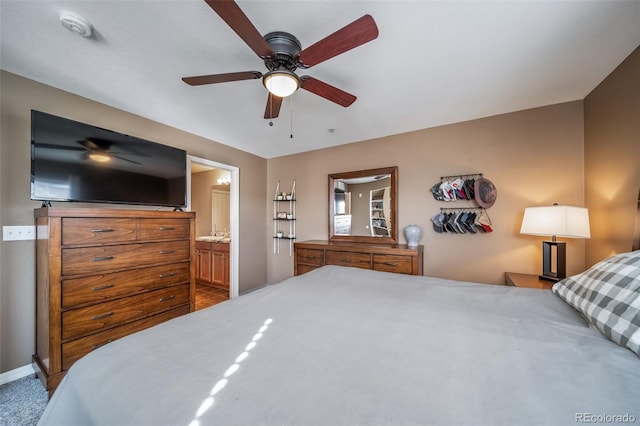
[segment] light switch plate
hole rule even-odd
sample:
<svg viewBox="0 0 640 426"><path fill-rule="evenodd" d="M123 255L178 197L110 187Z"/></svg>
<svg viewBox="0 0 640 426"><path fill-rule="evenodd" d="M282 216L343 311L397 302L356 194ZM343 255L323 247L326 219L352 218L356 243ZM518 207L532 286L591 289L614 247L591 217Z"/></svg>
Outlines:
<svg viewBox="0 0 640 426"><path fill-rule="evenodd" d="M29 240L35 240L35 225L27 225L25 226L3 226L3 241Z"/></svg>

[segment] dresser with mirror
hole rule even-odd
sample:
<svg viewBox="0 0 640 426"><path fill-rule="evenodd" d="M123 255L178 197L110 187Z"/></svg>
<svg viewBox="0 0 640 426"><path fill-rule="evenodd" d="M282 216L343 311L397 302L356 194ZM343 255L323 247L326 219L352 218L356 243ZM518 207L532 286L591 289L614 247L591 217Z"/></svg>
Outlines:
<svg viewBox="0 0 640 426"><path fill-rule="evenodd" d="M325 265L337 265L416 275L423 275L423 245L412 247L405 244L399 244L398 225L398 167L390 167L330 174L328 178L328 239L298 242L294 243L294 274L298 275Z"/></svg>

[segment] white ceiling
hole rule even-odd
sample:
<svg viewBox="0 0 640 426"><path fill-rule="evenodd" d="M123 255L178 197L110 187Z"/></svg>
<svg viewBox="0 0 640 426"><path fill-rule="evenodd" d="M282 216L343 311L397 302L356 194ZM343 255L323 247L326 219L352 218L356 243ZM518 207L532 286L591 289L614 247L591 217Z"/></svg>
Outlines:
<svg viewBox="0 0 640 426"><path fill-rule="evenodd" d="M346 109L301 89L283 103L279 118L272 123L263 118L267 94L259 79L195 87L184 84L180 77L250 70L265 71L263 62L202 0L130 0L126 1L0 0L1 37L0 66L8 71L267 158L279 156L546 105L582 99L640 44L640 1L347 1L238 1L239 6L262 34L277 30L293 33L305 48L367 13L376 19L380 35L376 40L306 70L299 70L299 75L307 74L358 96L357 101ZM60 10L71 10L93 23L97 35L87 40L61 27L58 18Z"/></svg>

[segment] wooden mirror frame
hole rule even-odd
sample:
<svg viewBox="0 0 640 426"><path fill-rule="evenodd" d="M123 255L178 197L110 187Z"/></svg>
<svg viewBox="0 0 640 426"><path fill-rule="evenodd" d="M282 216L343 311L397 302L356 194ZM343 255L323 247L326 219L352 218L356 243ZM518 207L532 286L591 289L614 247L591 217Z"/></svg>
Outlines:
<svg viewBox="0 0 640 426"><path fill-rule="evenodd" d="M329 225L329 240L332 242L355 242L366 243L389 244L398 244L398 207L397 186L398 170L397 166L390 167L364 170L348 172L338 173L328 175L328 194L329 216L328 221ZM390 219L391 223L390 236L340 235L334 235L335 200L334 196L335 182L342 179L349 179L382 175L384 174L390 174L390 195L391 199L390 208Z"/></svg>

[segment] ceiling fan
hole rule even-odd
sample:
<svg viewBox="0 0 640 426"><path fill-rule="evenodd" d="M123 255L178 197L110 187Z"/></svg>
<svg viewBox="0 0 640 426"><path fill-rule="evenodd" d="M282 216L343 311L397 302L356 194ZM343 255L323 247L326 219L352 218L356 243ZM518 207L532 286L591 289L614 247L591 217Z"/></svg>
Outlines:
<svg viewBox="0 0 640 426"><path fill-rule="evenodd" d="M186 83L193 86L263 78L263 84L268 91L267 103L264 118L269 119L278 117L283 98L293 94L299 87L344 107L351 105L357 99L354 95L307 75L299 76L294 72L299 68L305 69L318 64L377 38L378 29L374 20L370 15L365 15L305 49L296 37L289 33L281 31L270 32L263 37L239 7L233 0L204 0L263 61L268 71L264 74L258 71L248 71L187 77L181 79Z"/></svg>
<svg viewBox="0 0 640 426"><path fill-rule="evenodd" d="M106 162L111 161L112 158L116 158L128 162L139 165L142 163L123 157L123 155L141 155L132 152L124 153L115 152L110 150L113 142L103 139L94 138L77 141L87 151L84 157L97 162Z"/></svg>

